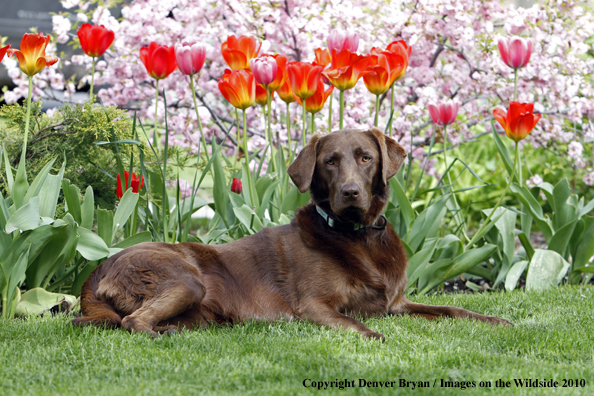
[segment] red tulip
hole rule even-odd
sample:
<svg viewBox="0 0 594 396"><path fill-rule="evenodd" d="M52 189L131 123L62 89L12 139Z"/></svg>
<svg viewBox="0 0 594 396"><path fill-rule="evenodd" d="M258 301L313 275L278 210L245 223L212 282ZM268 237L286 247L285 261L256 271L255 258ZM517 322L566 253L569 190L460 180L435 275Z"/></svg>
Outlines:
<svg viewBox="0 0 594 396"><path fill-rule="evenodd" d="M256 93L256 86L253 75L249 71L241 69L233 71L226 69L218 84L220 92L221 92L227 101L237 108L245 110L254 104Z"/></svg>
<svg viewBox="0 0 594 396"><path fill-rule="evenodd" d="M261 45L257 45L257 42L255 38L241 35L238 39L233 35L228 37L226 42L222 44L221 49L222 55L225 61L232 70L250 69L249 61L258 55Z"/></svg>
<svg viewBox="0 0 594 396"><path fill-rule="evenodd" d="M133 172L130 185L133 193L138 193L141 188L143 187L144 183L144 177L137 177ZM119 173L117 176L117 182L116 193L119 199L121 199L123 195L121 178ZM126 191L128 188L129 172L124 170L125 185Z"/></svg>
<svg viewBox="0 0 594 396"><path fill-rule="evenodd" d="M283 101L288 104L292 103L296 101L296 96L294 95L290 85L289 81L286 81L276 92Z"/></svg>
<svg viewBox="0 0 594 396"><path fill-rule="evenodd" d="M333 55L334 49L338 53L345 49L347 49L352 52L356 52L358 48L359 42L358 34L353 32L343 32L335 30L332 30L329 35L328 40L328 46L330 51Z"/></svg>
<svg viewBox="0 0 594 396"><path fill-rule="evenodd" d="M541 114L533 114L534 103L527 103L511 102L507 113L503 110L498 108L492 111L495 118L505 130L507 137L517 142L527 137L535 126L542 116Z"/></svg>
<svg viewBox="0 0 594 396"><path fill-rule="evenodd" d="M323 72L333 86L342 91L350 89L354 87L359 79L369 73L366 69L370 62L370 57L358 55L347 49L345 49L340 52L332 51L332 61L330 69Z"/></svg>
<svg viewBox="0 0 594 396"><path fill-rule="evenodd" d="M320 78L315 93L310 97L305 100L305 108L307 112L314 114L320 112L323 108L325 103L335 87L331 86L326 90L324 90L325 87L323 82ZM296 99L302 106L303 100L299 98Z"/></svg>
<svg viewBox="0 0 594 396"><path fill-rule="evenodd" d="M12 45L7 45L7 46L0 48L0 62L2 61L7 52L7 51L11 46Z"/></svg>
<svg viewBox="0 0 594 396"><path fill-rule="evenodd" d="M191 76L199 72L202 68L204 64L206 55L206 47L202 43L192 42L194 43L180 42L175 45L174 50L177 64L181 72L187 75Z"/></svg>
<svg viewBox="0 0 594 396"><path fill-rule="evenodd" d="M441 125L447 125L451 124L455 121L460 104L452 100L448 100L446 101L428 105L428 107L431 117L436 124Z"/></svg>
<svg viewBox="0 0 594 396"><path fill-rule="evenodd" d="M498 40L498 47L501 57L505 64L511 68L516 69L521 68L526 66L530 59L532 50L532 43L529 39L525 39L515 36L510 38L503 38Z"/></svg>
<svg viewBox="0 0 594 396"><path fill-rule="evenodd" d="M37 34L25 33L21 41L21 45L20 50L12 49L8 49L7 54L11 57L15 54L18 60L21 71L30 77L38 73L47 66L51 66L59 61L59 58L54 56L46 56L45 53L46 48L50 40L50 36L46 36L42 33Z"/></svg>
<svg viewBox="0 0 594 396"><path fill-rule="evenodd" d="M399 75L391 75L392 83L397 80L403 77L405 74L409 64L409 60L412 49L404 40L398 40L391 43L386 47L386 51L393 53L402 57L403 59L403 67ZM371 54L378 54L382 52L372 47Z"/></svg>
<svg viewBox="0 0 594 396"><path fill-rule="evenodd" d="M366 86L370 92L376 95L380 95L388 91L397 76L399 76L405 66L405 59L400 55L388 51L384 51L376 55L369 55L370 64L367 69L370 73L365 75L363 78Z"/></svg>
<svg viewBox="0 0 594 396"><path fill-rule="evenodd" d="M266 86L273 82L276 78L278 73L278 68L276 60L272 57L266 56L250 59L249 64L252 72L257 83L261 84Z"/></svg>
<svg viewBox="0 0 594 396"><path fill-rule="evenodd" d="M286 69L287 65L287 59L285 55L262 55L265 57L271 57L275 59L277 66L277 71L276 78L272 82L267 85L267 89L270 91L275 91L285 84L288 78Z"/></svg>
<svg viewBox="0 0 594 396"><path fill-rule="evenodd" d="M177 67L177 65L174 46L170 46L160 45L155 42L151 42L149 47L144 47L140 49L140 59L146 68L149 75L157 80L165 78L173 72Z"/></svg>
<svg viewBox="0 0 594 396"><path fill-rule="evenodd" d="M317 87L317 83L320 78L323 68L322 66L317 66L304 62L290 62L287 66L288 78L291 89L296 96L302 99L305 99L311 96L315 93Z"/></svg>
<svg viewBox="0 0 594 396"><path fill-rule="evenodd" d="M241 194L242 190L242 183L239 179L235 178L233 178L231 187L231 191L237 194Z"/></svg>
<svg viewBox="0 0 594 396"><path fill-rule="evenodd" d="M114 40L114 32L106 28L102 25L91 25L87 23L82 24L77 33L83 51L90 57L98 57L104 54Z"/></svg>

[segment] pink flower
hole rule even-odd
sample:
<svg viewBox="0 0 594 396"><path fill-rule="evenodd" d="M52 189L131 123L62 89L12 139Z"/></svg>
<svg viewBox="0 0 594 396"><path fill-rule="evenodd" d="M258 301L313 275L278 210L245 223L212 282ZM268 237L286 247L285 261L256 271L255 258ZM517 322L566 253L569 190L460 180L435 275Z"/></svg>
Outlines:
<svg viewBox="0 0 594 396"><path fill-rule="evenodd" d="M204 65L206 53L206 47L201 43L193 42L195 43L180 42L175 45L175 55L179 69L183 73L190 76L199 72Z"/></svg>
<svg viewBox="0 0 594 396"><path fill-rule="evenodd" d="M275 80L278 72L278 68L276 60L274 58L267 56L262 56L264 57L254 58L249 61L250 67L257 83L262 84L266 86Z"/></svg>
<svg viewBox="0 0 594 396"><path fill-rule="evenodd" d="M436 124L441 125L447 125L451 124L455 121L460 104L450 99L444 102L440 102L433 104L428 105L428 107L431 117Z"/></svg>
<svg viewBox="0 0 594 396"><path fill-rule="evenodd" d="M357 33L353 32L345 32L334 30L332 30L328 37L328 45L330 53L332 54L335 48L337 53L341 52L343 49L347 49L352 52L356 52L358 48L359 42L359 38Z"/></svg>
<svg viewBox="0 0 594 396"><path fill-rule="evenodd" d="M499 39L498 46L500 53L502 59L506 65L514 69L522 68L526 66L530 59L532 50L532 44L531 40L522 38L517 36L514 36L510 38L507 37Z"/></svg>

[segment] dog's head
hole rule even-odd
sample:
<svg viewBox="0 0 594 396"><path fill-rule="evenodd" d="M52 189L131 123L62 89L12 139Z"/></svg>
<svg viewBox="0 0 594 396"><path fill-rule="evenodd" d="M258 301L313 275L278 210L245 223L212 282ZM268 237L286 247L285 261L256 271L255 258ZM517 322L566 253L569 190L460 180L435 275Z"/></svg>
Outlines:
<svg viewBox="0 0 594 396"><path fill-rule="evenodd" d="M405 150L394 140L375 128L369 130L342 130L323 136L316 134L312 136L308 143L288 169L288 173L300 192L310 191L314 203L331 212L341 220L358 223L373 223L387 202L388 194L388 180L398 172L406 156Z"/></svg>

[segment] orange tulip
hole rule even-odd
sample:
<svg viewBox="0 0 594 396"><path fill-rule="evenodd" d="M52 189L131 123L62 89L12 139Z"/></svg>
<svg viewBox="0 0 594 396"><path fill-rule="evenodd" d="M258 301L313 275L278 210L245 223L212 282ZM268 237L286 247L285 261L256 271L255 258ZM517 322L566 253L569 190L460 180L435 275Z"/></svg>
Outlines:
<svg viewBox="0 0 594 396"><path fill-rule="evenodd" d="M515 101L510 103L509 111L507 113L503 110L498 108L492 111L495 118L505 130L507 137L516 142L522 140L528 136L542 116L541 114L533 114L534 103L520 103Z"/></svg>
<svg viewBox="0 0 594 396"><path fill-rule="evenodd" d="M319 48L315 50L315 62L316 64L324 67L331 63L332 59L332 57L328 49L323 49Z"/></svg>
<svg viewBox="0 0 594 396"><path fill-rule="evenodd" d="M366 86L370 92L376 95L380 95L388 91L394 81L401 73L404 67L405 62L402 56L389 52L385 51L375 55L370 55L369 58L371 63L366 70L371 72L363 77Z"/></svg>
<svg viewBox="0 0 594 396"><path fill-rule="evenodd" d="M7 46L0 48L0 62L2 61L8 50L11 46L12 45L7 45Z"/></svg>
<svg viewBox="0 0 594 396"><path fill-rule="evenodd" d="M305 108L307 112L314 114L320 112L323 108L325 103L335 87L331 86L326 90L324 90L324 82L320 79L316 88L315 94L305 100ZM301 105L303 104L303 99L297 98L298 103Z"/></svg>
<svg viewBox="0 0 594 396"><path fill-rule="evenodd" d="M256 84L256 90L255 101L258 105L262 106L266 106L267 104L267 91L265 87L261 84ZM271 92L271 100L272 100L274 96L274 92Z"/></svg>
<svg viewBox="0 0 594 396"><path fill-rule="evenodd" d="M254 104L256 97L256 84L253 76L248 70L237 70L233 71L226 69L218 84L220 92L221 92L227 101L237 108L244 110L248 108Z"/></svg>
<svg viewBox="0 0 594 396"><path fill-rule="evenodd" d="M38 73L46 67L53 65L59 61L59 58L54 56L46 56L45 53L46 48L50 40L50 36L46 36L42 33L37 34L25 33L21 41L20 50L12 49L7 50L8 56L16 55L19 62L20 69L28 76L32 76Z"/></svg>
<svg viewBox="0 0 594 396"><path fill-rule="evenodd" d="M288 79L291 89L296 96L302 99L305 99L311 96L315 93L317 87L317 83L320 78L323 68L322 66L317 66L310 63L302 62L291 62L287 65Z"/></svg>
<svg viewBox="0 0 594 396"><path fill-rule="evenodd" d="M276 92L283 101L288 104L292 103L296 101L296 96L294 95L289 82L288 79Z"/></svg>
<svg viewBox="0 0 594 396"><path fill-rule="evenodd" d="M393 76L395 78L391 81L393 82L403 77L405 74L409 64L409 60L412 49L404 40L399 40L391 43L387 46L386 51L394 53L394 54L402 56L404 63L403 69L399 75Z"/></svg>
<svg viewBox="0 0 594 396"><path fill-rule="evenodd" d="M227 41L222 44L221 49L222 55L225 61L229 66L233 70L247 69L250 70L249 60L258 55L261 45L258 45L255 38L241 35L238 39L233 35L227 38Z"/></svg>
<svg viewBox="0 0 594 396"><path fill-rule="evenodd" d="M333 86L342 91L350 89L354 87L359 79L369 73L366 69L370 62L370 57L358 55L346 49L345 49L337 53L334 49L332 56L332 60L330 69L323 72Z"/></svg>

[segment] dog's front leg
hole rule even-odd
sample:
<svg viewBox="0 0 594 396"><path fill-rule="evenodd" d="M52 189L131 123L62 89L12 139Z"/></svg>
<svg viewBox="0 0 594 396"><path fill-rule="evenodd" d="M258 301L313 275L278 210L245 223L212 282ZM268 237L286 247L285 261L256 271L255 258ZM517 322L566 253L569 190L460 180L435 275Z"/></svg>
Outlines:
<svg viewBox="0 0 594 396"><path fill-rule="evenodd" d="M304 319L309 320L317 324L335 328L349 329L358 332L367 338L378 339L384 342L386 338L381 334L373 331L357 320L338 312L335 308L328 304L323 302L314 302L307 305L306 308L301 310L301 317Z"/></svg>

